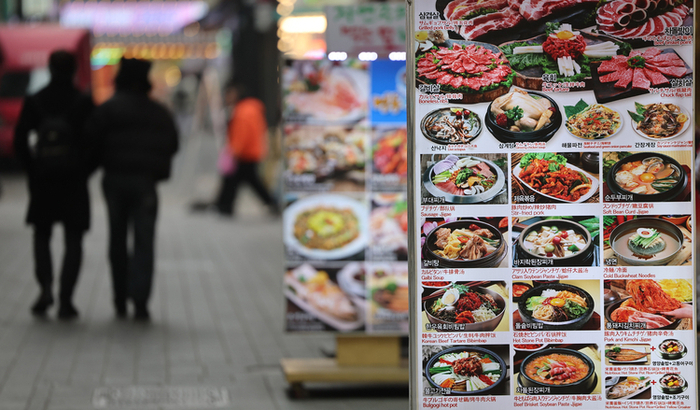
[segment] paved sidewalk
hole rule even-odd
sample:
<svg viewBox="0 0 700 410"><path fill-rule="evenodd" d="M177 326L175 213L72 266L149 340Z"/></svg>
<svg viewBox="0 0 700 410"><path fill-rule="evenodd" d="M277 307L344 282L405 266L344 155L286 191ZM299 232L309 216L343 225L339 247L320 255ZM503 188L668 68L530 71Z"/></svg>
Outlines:
<svg viewBox="0 0 700 410"><path fill-rule="evenodd" d="M0 410L84 410L98 408L156 409L165 407L146 405L125 407L131 398L138 396L145 404L148 397L158 402L166 387L201 388L196 391L175 390L169 393L170 400L209 399L210 406L166 407L170 409L334 409L408 409L407 386L387 389L370 386L333 388L323 385L312 387L310 399L292 401L286 394L287 385L279 365L280 358L320 357L322 349L334 349L334 337L327 335L290 335L283 332L283 297L282 290L283 254L280 219L271 219L252 197L244 196L240 214L233 221L210 215L190 215L185 208L189 191L174 183L163 188L158 233L155 292L151 304L153 323L148 325L116 320L112 309L109 276L106 258L106 228L105 213L97 178L92 181L92 228L85 241L85 257L75 300L82 317L75 323L57 322L54 315L46 321L32 319L28 309L39 291L32 277L31 232L23 223L26 201L24 180L21 176L1 174L3 193L0 199ZM61 256L59 228L54 233L54 260ZM130 386L162 388L156 391L133 390L129 393L119 389ZM227 398L229 404L223 407L213 407L218 403Z"/></svg>

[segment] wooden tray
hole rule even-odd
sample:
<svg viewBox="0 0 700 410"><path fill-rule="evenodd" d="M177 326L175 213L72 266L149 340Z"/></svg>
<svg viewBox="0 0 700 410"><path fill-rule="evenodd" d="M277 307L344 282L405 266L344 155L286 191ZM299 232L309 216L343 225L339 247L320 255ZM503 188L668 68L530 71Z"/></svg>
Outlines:
<svg viewBox="0 0 700 410"><path fill-rule="evenodd" d="M597 102L602 104L609 102L632 97L649 93L649 90L635 89L632 86L632 81L626 89L615 88L614 86L615 82L603 83L600 82L598 72L599 63L594 63L591 68L593 89ZM681 79L692 79L693 75L693 69L683 60L688 73ZM682 59L672 48L662 49L661 54L673 53ZM663 86L653 86L650 88L664 88L669 86L667 85Z"/></svg>

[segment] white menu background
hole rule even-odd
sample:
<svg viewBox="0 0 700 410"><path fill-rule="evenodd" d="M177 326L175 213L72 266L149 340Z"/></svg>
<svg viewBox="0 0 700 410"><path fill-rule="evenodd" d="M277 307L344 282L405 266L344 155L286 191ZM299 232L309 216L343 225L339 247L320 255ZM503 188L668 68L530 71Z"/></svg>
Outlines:
<svg viewBox="0 0 700 410"><path fill-rule="evenodd" d="M666 12L682 11L683 4L635 3L648 12L638 27L646 21L663 21L673 26L655 37L609 37L597 23L603 10L572 1L569 12L560 10L531 22L522 16L525 2L515 0L502 7L498 1L409 1L407 40L407 95L409 99L409 205L410 209L409 264L411 275L411 409L549 407L592 409L697 409L696 319L693 307L684 318L660 314L633 314L631 320L615 322L609 318L623 300L640 312L645 308L634 289L663 289L664 296L653 292L649 304L668 297L692 307L695 302L694 208L693 35L691 16L675 26L664 18L652 20ZM429 52L437 70L447 64L437 52L473 44L457 34L474 24L494 25L484 15L508 12L503 16L521 13L516 27L492 30L474 40L477 47L500 46L512 41L536 43L544 38L544 22L577 22L573 28L577 35L586 32L589 45L608 40L628 43L633 56L654 48L682 59L688 70L682 77L667 76L668 84L629 93L594 78L562 84L549 75L539 82L528 71L529 83L507 84L501 93L467 92L465 87L449 87L425 76L426 71L419 61ZM517 89L550 97L563 122L550 137L532 142L503 140L501 128L486 125L492 100ZM546 289L570 289L591 300L583 326L538 324L526 321L512 292L521 287ZM503 170L503 190L474 203L436 188L432 167L450 155L490 163L490 171ZM532 153L554 153L568 158L564 166L586 175L592 186L587 197L571 200L551 199L526 183L519 167L521 158ZM641 196L611 188L611 182L621 171L612 174L609 168L628 157L643 159L656 156L681 166L678 186L665 198ZM631 264L610 247L608 236L618 225L633 226L644 228L648 225L681 233L676 257L655 266L633 256ZM568 263L526 253L517 238L532 224L575 230L565 221L586 227L591 237L584 256ZM495 258L484 256L472 261L445 261L435 256L437 230L444 228L486 228L500 241L494 253L506 253ZM450 301L442 295L467 284L473 294L491 294L500 320L480 327L451 319L441 322L431 315L435 300ZM567 130L568 108L582 100L587 104L601 104L618 114L622 124L611 137L599 139L581 139ZM659 103L676 105L688 117L680 131L667 138L655 139L638 132L633 114L639 107ZM578 357L585 365L586 378L579 382L555 381L557 371L545 368L550 383L533 383L521 374L539 357L556 354ZM465 110L478 116L482 130L467 143L436 142L435 131L421 125L438 118L435 110L451 111L444 116L455 121L455 111ZM448 9L472 8L471 20L448 20ZM459 357L478 357L481 367L456 369ZM643 357L632 360L614 360L619 351L638 352ZM661 353L661 349L676 345L681 347L679 354ZM467 378L466 387L459 387L455 372ZM687 286L684 298L669 290ZM586 7L592 18L585 19L578 7ZM460 225L459 220L476 221L477 226ZM447 37L434 36L434 30L443 30ZM586 61L594 74L599 65ZM545 222L551 218L564 218L565 222ZM472 380L471 376L484 381L485 386ZM536 8L538 1L526 3Z"/></svg>

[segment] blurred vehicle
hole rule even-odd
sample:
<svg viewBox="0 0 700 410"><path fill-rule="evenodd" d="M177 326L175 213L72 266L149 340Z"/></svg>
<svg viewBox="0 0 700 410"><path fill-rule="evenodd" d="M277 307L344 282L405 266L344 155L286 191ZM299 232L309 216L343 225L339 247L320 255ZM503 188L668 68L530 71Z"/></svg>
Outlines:
<svg viewBox="0 0 700 410"><path fill-rule="evenodd" d="M13 157L12 144L14 129L20 113L24 97L33 94L48 84L50 77L48 70L48 57L52 51L63 49L74 54L77 62L76 85L81 91L87 91L91 84L91 73L90 58L91 48L89 31L84 29L70 29L48 24L20 24L16 25L0 25L0 158Z"/></svg>

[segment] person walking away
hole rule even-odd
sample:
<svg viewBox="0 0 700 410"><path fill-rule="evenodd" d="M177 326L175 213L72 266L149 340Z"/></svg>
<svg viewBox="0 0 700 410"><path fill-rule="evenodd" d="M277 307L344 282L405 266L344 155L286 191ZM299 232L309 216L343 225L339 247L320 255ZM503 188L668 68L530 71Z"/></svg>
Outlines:
<svg viewBox="0 0 700 410"><path fill-rule="evenodd" d="M169 178L172 158L178 149L178 136L174 120L166 108L149 97L151 86L148 76L151 64L143 60L121 58L119 71L115 79L115 95L96 109L87 126L87 134L94 141L97 161L104 171L102 186L108 212L109 226L109 252L113 289L113 301L118 318L125 318L127 314L127 300L132 301L134 308L134 319L146 321L151 320L147 305L152 291L155 251L155 235L158 206L157 183ZM130 233L133 237L132 248L128 247Z"/></svg>
<svg viewBox="0 0 700 410"><path fill-rule="evenodd" d="M263 160L267 153L267 125L265 117L265 107L260 100L250 95L246 86L241 83L234 83L226 89L226 103L234 109L228 125L228 145L234 161L233 172L223 175L221 188L215 204L219 213L226 216L234 216L235 204L239 185L243 182L249 183L258 197L276 213L277 205L258 175L258 164Z"/></svg>
<svg viewBox="0 0 700 410"><path fill-rule="evenodd" d="M63 227L65 248L60 277L58 318L67 320L77 318L79 314L72 301L81 266L83 253L82 246L83 237L90 224L90 209L87 182L90 172L89 161L84 132L85 123L93 108L91 97L83 94L72 84L76 69L75 57L66 51L54 51L49 58L50 83L35 95L25 98L14 136L14 151L28 174L29 201L26 222L33 227L33 247L35 276L40 288L40 295L31 307L31 312L36 316L45 316L48 308L54 304L53 289L53 270L50 243L54 224L60 223Z"/></svg>

